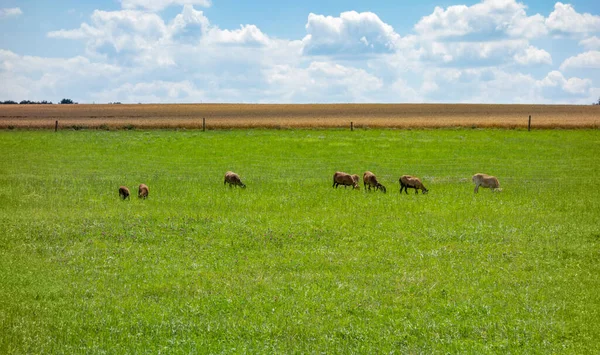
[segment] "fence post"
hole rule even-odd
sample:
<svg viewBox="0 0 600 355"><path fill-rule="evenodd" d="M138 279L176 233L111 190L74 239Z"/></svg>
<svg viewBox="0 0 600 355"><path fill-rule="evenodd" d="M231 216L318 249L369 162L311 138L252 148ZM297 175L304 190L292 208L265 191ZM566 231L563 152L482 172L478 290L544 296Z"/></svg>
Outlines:
<svg viewBox="0 0 600 355"><path fill-rule="evenodd" d="M202 123L202 128L203 132L205 131L206 127L205 119L203 116Z"/></svg>
<svg viewBox="0 0 600 355"><path fill-rule="evenodd" d="M528 126L528 131L532 130L531 129L531 115L529 115Z"/></svg>
<svg viewBox="0 0 600 355"><path fill-rule="evenodd" d="M57 132L58 126L58 120L56 120L55 123L55 132Z"/></svg>
<svg viewBox="0 0 600 355"><path fill-rule="evenodd" d="M351 131L353 131L353 123L351 120L350 128L351 126Z"/></svg>

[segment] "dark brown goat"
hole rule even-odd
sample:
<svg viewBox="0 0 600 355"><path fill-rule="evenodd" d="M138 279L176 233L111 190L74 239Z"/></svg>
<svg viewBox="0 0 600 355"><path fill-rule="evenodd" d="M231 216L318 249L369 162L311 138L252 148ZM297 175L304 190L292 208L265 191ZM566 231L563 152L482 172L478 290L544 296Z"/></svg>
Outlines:
<svg viewBox="0 0 600 355"><path fill-rule="evenodd" d="M379 183L376 177L372 172L368 171L366 171L363 176L363 181L365 189L365 191L368 187L368 191L370 191L372 187L383 192L384 193L386 193L386 187Z"/></svg>
<svg viewBox="0 0 600 355"><path fill-rule="evenodd" d="M224 181L224 185L228 183L229 183L230 188L232 186L240 186L243 188L247 187L245 186L247 185L243 184L238 174L234 173L235 172L228 171L225 175Z"/></svg>
<svg viewBox="0 0 600 355"><path fill-rule="evenodd" d="M120 186L119 189L119 193L120 197L124 200L130 198L130 192L128 188L124 186Z"/></svg>

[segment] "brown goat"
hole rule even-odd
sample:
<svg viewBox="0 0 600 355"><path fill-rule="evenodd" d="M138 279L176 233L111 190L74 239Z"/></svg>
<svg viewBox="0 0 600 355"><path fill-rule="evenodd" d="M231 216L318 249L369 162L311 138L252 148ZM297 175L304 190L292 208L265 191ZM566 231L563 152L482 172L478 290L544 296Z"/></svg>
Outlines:
<svg viewBox="0 0 600 355"><path fill-rule="evenodd" d="M143 184L140 184L139 186L138 193L138 197L141 198L145 199L147 198L149 193L149 189L147 185Z"/></svg>
<svg viewBox="0 0 600 355"><path fill-rule="evenodd" d="M355 174L353 175L348 174L343 172L336 172L333 177L333 187L337 188L339 185L343 185L345 187L349 186L353 186L354 189L359 189L359 176Z"/></svg>
<svg viewBox="0 0 600 355"><path fill-rule="evenodd" d="M130 198L130 192L128 188L124 186L120 186L119 189L119 193L120 197L124 200Z"/></svg>
<svg viewBox="0 0 600 355"><path fill-rule="evenodd" d="M366 171L363 176L363 180L364 186L366 191L367 187L369 192L370 191L372 187L383 192L384 193L386 193L386 189L383 185L378 182L376 177L372 172L368 171Z"/></svg>
<svg viewBox="0 0 600 355"><path fill-rule="evenodd" d="M415 189L415 193L418 194L418 189L422 190L422 193L425 194L428 192L428 189L424 186L419 178L413 176L408 175L404 175L399 178L400 187L400 194L404 188L405 193L408 194L407 189L411 188Z"/></svg>
<svg viewBox="0 0 600 355"><path fill-rule="evenodd" d="M240 186L243 188L247 187L245 186L247 185L243 184L238 174L234 173L235 172L228 171L225 175L224 181L224 185L228 183L229 183L230 188L232 186Z"/></svg>
<svg viewBox="0 0 600 355"><path fill-rule="evenodd" d="M485 188L489 188L493 191L501 191L500 185L498 180L496 177L480 173L476 173L478 174L473 175L472 180L475 184L474 193L478 193L478 189L480 186Z"/></svg>

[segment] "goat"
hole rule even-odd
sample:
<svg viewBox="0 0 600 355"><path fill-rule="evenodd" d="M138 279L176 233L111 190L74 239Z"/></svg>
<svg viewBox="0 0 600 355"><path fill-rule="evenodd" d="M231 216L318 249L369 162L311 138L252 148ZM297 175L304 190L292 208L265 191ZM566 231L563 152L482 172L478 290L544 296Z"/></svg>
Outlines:
<svg viewBox="0 0 600 355"><path fill-rule="evenodd" d="M120 197L124 200L126 199L130 199L130 192L128 188L124 186L120 186L119 189L119 193Z"/></svg>
<svg viewBox="0 0 600 355"><path fill-rule="evenodd" d="M425 194L428 192L428 189L424 186L419 178L413 176L408 175L404 175L399 178L400 187L400 194L404 188L405 193L408 194L407 189L411 188L415 189L415 193L418 194L418 189L422 190L422 193Z"/></svg>
<svg viewBox="0 0 600 355"><path fill-rule="evenodd" d="M138 197L141 198L145 199L147 198L149 193L149 189L147 185L143 184L140 184L139 186L138 193Z"/></svg>
<svg viewBox="0 0 600 355"><path fill-rule="evenodd" d="M386 193L386 189L383 185L378 182L376 177L372 172L368 171L366 171L363 176L363 181L365 189L366 191L367 187L369 192L373 186L376 190L380 190L384 193Z"/></svg>
<svg viewBox="0 0 600 355"><path fill-rule="evenodd" d="M235 173L231 171L227 171L225 175L224 181L224 185L228 183L229 183L230 188L232 186L240 186L243 188L247 187L246 186L241 180L238 174Z"/></svg>
<svg viewBox="0 0 600 355"><path fill-rule="evenodd" d="M337 188L339 185L343 185L345 187L349 186L353 186L354 189L359 189L359 176L355 174L353 175L352 175L339 171L334 174L333 179L333 187Z"/></svg>
<svg viewBox="0 0 600 355"><path fill-rule="evenodd" d="M474 193L478 193L478 190L480 186L484 188L489 188L493 191L501 191L500 185L498 180L496 177L480 173L476 173L478 174L473 175L472 180L475 184Z"/></svg>

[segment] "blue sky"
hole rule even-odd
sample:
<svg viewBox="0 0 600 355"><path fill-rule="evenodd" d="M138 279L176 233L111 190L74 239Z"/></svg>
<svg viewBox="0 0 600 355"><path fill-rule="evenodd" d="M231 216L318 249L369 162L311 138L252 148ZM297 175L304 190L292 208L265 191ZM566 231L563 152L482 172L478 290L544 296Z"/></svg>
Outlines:
<svg viewBox="0 0 600 355"><path fill-rule="evenodd" d="M22 1L0 0L0 100L59 100L65 96L82 103L119 101L125 103L216 102L282 103L375 102L414 103L426 102L590 104L600 98L600 4L596 1L576 1L566 2L499 0L465 1L361 1L349 0L289 2L281 1L187 0Z"/></svg>

